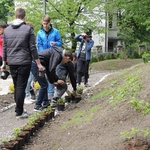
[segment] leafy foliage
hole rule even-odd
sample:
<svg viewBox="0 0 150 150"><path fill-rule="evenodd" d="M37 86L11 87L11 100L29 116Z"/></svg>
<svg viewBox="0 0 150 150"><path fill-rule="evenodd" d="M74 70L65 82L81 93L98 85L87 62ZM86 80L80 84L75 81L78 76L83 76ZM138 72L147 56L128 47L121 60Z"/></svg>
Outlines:
<svg viewBox="0 0 150 150"><path fill-rule="evenodd" d="M13 7L14 6L14 2L11 0L1 0L0 3L0 21L8 22L6 21L8 21L7 16L9 15L8 11L9 13L9 7L12 6Z"/></svg>
<svg viewBox="0 0 150 150"><path fill-rule="evenodd" d="M150 13L149 9L150 1L148 0L140 0L128 1L128 2L125 0L113 0L113 4L112 1L108 1L107 5L106 6L107 11L112 14L117 13L118 21L119 33L120 37L124 39L128 45L132 45L131 44L138 41L140 43L144 42L148 42L150 41L149 37L150 31ZM114 8L115 9L110 9L110 8Z"/></svg>
<svg viewBox="0 0 150 150"><path fill-rule="evenodd" d="M103 4L101 0L92 0L94 1L88 0L79 0L75 1L69 0L64 0L58 1L48 0L46 4L46 10L47 14L51 16L51 22L53 25L55 27L60 31L63 42L65 48L69 47L73 50L75 50L77 45L77 43L74 39L75 34L78 33L76 34L82 33L88 30L93 31L93 30L98 33L100 33L104 32L104 29L100 25L101 22L104 17L105 16L101 13L103 10ZM27 13L27 17L26 20L33 23L35 30L35 34L40 29L41 23L41 19L43 15L43 1L35 0L31 0L27 2L25 1L27 0L17 0L17 3L18 7L21 6L25 8Z"/></svg>

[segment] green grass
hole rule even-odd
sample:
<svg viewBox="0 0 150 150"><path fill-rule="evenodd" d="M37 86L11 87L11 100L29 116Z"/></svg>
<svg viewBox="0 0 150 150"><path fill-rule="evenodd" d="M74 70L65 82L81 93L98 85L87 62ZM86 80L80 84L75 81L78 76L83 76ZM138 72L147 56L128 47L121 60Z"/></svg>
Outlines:
<svg viewBox="0 0 150 150"><path fill-rule="evenodd" d="M118 70L128 68L134 65L141 63L143 63L143 60L141 59L130 59L126 60L122 59L117 59L113 60L107 60L94 63L93 62L90 66L91 69L92 67L92 70L100 71L107 70Z"/></svg>
<svg viewBox="0 0 150 150"><path fill-rule="evenodd" d="M67 128L72 126L70 125L81 123L88 121L91 121L93 117L95 112L101 108L99 107L101 106L97 105L95 106L94 106L89 109L84 108L86 109L84 110L80 110L79 112L79 110L75 112L73 117L69 120L67 121L63 124L62 124L60 128L63 129L67 129Z"/></svg>

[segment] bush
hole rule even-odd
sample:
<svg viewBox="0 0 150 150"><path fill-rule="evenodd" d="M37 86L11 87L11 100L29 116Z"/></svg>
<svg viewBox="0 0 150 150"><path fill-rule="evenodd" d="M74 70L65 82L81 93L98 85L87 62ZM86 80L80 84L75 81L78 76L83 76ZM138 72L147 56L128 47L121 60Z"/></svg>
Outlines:
<svg viewBox="0 0 150 150"><path fill-rule="evenodd" d="M93 56L91 59L90 63L98 62L98 58Z"/></svg>
<svg viewBox="0 0 150 150"><path fill-rule="evenodd" d="M103 61L104 60L104 56L105 55L101 54L97 56L98 61Z"/></svg>
<svg viewBox="0 0 150 150"><path fill-rule="evenodd" d="M150 60L150 54L148 53L144 53L142 56L142 58L144 62L144 63L148 63Z"/></svg>

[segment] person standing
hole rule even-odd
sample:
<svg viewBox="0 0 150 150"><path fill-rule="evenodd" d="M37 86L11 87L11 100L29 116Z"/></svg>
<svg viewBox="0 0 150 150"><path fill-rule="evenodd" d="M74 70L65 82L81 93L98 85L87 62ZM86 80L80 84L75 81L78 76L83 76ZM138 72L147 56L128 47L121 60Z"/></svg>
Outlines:
<svg viewBox="0 0 150 150"><path fill-rule="evenodd" d="M0 67L2 64L2 52L3 40L2 36L3 36L4 31L7 26L8 25L4 22L0 22Z"/></svg>
<svg viewBox="0 0 150 150"><path fill-rule="evenodd" d="M32 60L33 57L36 62L38 67L38 68L41 72L44 68L41 64L39 59L35 43L35 36L32 28L25 23L25 16L26 14L24 9L20 8L17 8L15 12L15 18L12 24L7 27L4 32L3 41L4 39L3 48L3 63L1 67L1 71L6 71L6 61L7 61L13 81L14 85L14 97L16 104L15 110L16 114L16 118L27 118L28 116L27 112L24 109L24 105L25 91L28 79L30 72Z"/></svg>
<svg viewBox="0 0 150 150"><path fill-rule="evenodd" d="M45 68L45 70L44 72L40 72L37 70L37 66L35 62L32 62L32 65L31 70L34 76L37 80L40 85L39 93L38 95L34 109L34 111L40 111L46 108L50 105L48 98L48 92L47 94L48 85L48 81L52 84L64 84L64 82L63 80L59 80L57 75L56 74L55 69L56 71L56 67L61 61L63 56L62 53L63 52L62 48L55 46L51 47L53 48L46 49L42 51L41 50L38 54L42 64Z"/></svg>
<svg viewBox="0 0 150 150"><path fill-rule="evenodd" d="M81 83L82 75L84 75L84 83L85 87L88 87L89 86L88 81L88 77L89 77L88 73L89 69L89 65L91 57L91 48L93 47L94 43L93 39L92 41L92 36L88 33L90 32L87 32L80 34L76 36L75 35L75 40L76 40L80 42L80 44L77 54L78 61L77 62L77 82L79 86Z"/></svg>
<svg viewBox="0 0 150 150"><path fill-rule="evenodd" d="M50 15L45 15L44 17L43 15L42 22L42 26L40 30L38 31L37 36L37 44L38 50L39 52L49 48L52 48L54 46L62 47L62 43L59 31L55 28L52 26L50 17L48 16ZM54 93L54 86L52 84L48 83L49 84L48 91L48 96L50 100L53 97Z"/></svg>

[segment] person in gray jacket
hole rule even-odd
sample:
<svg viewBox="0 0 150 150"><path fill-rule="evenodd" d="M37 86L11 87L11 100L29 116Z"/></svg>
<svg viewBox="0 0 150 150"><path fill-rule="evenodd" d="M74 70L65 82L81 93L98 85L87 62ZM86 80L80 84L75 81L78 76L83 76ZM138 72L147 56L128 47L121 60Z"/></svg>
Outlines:
<svg viewBox="0 0 150 150"><path fill-rule="evenodd" d="M41 64L39 59L38 54L35 43L35 36L32 28L25 23L25 10L21 8L17 8L15 12L15 19L12 24L7 27L4 32L3 54L3 63L1 67L1 71L6 71L6 62L8 63L13 81L14 85L14 97L16 104L15 113L16 111L16 118L23 118L28 117L28 113L24 110L24 106L25 90L30 72L32 62L32 58L34 58L34 59L37 64L38 68L41 72L44 68Z"/></svg>

